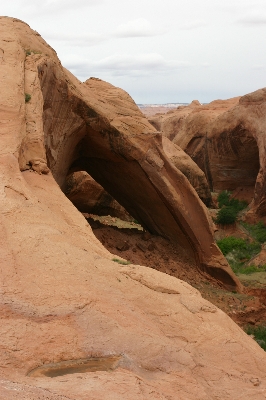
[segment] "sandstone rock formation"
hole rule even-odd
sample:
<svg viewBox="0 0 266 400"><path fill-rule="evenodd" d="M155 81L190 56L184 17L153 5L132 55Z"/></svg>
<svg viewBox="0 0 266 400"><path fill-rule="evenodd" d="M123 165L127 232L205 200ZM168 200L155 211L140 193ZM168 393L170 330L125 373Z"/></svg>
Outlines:
<svg viewBox="0 0 266 400"><path fill-rule="evenodd" d="M133 219L120 204L108 193L85 171L78 171L80 172L75 172L67 176L65 186L65 194L78 209L83 213L88 213L100 215L108 215L120 218L126 221L130 221Z"/></svg>
<svg viewBox="0 0 266 400"><path fill-rule="evenodd" d="M190 157L178 146L174 144L167 138L163 136L162 141L163 148L166 154L177 169L181 171L187 178L196 191L201 200L208 206L210 206L212 202L210 189L206 178L204 173Z"/></svg>
<svg viewBox="0 0 266 400"><path fill-rule="evenodd" d="M21 172L30 168L40 173L47 173L46 161L56 181L64 191L67 174L78 171L86 171L137 220L150 232L161 235L181 244L204 274L209 274L226 286L235 289L240 287L239 283L215 243L207 212L197 195L182 172L176 168L164 152L162 144L162 135L151 126L127 93L101 80L92 78L82 84L68 71L63 68L53 50L34 32L21 23L7 19L2 19L2 38L6 28L16 56L7 48L9 41L3 41L3 49L9 58L3 62L1 87L9 86L9 97L3 99L3 119L13 119L12 155L19 151L19 164ZM31 95L30 102L24 103L25 92Z"/></svg>
<svg viewBox="0 0 266 400"><path fill-rule="evenodd" d="M112 256L92 234L87 222L62 192L67 174L79 170L87 170L136 215L151 230L181 241L186 249L198 256L198 266L212 272L217 271L218 279L237 288L237 282L214 243L205 208L183 174L174 167L163 150L161 137L144 119L130 98L124 92L94 78L83 85L61 66L54 51L27 25L15 19L1 17L0 22L1 63L0 136L1 215L0 234L1 300L0 399L54 400L95 399L167 399L171 400L208 399L266 399L266 367L264 351L221 311L201 297L198 291L182 281L142 266L123 266L112 261ZM31 100L25 104L25 93L31 94Z"/></svg>
<svg viewBox="0 0 266 400"><path fill-rule="evenodd" d="M197 164L204 172L208 180L211 190L234 190L239 197L253 199L252 208L250 212L256 214L258 218L266 216L265 178L266 174L265 151L266 146L264 133L266 122L265 114L266 108L266 88L244 96L226 101L217 100L209 104L192 108L188 107L176 110L162 116L154 117L150 122L182 148ZM254 196L249 196L252 191Z"/></svg>

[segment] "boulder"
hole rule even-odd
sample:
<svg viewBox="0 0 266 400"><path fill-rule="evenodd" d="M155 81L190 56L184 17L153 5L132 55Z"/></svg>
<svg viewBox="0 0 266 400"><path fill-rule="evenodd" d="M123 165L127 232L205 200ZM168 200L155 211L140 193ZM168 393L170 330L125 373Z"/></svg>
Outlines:
<svg viewBox="0 0 266 400"><path fill-rule="evenodd" d="M94 214L103 216L104 215L108 215L119 218L126 221L132 221L132 217L127 212L113 197L104 190L102 186L97 183L86 171L79 171L78 172L74 172L68 175L66 179L64 192L71 202L76 206L78 210L84 213Z"/></svg>

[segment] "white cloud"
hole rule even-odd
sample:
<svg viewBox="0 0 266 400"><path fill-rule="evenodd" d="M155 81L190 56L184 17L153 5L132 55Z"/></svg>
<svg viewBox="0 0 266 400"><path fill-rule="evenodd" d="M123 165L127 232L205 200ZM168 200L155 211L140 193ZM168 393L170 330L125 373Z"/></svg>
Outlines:
<svg viewBox="0 0 266 400"><path fill-rule="evenodd" d="M187 22L180 26L180 29L185 30L190 30L197 29L202 27L207 26L207 22L204 20L195 20Z"/></svg>
<svg viewBox="0 0 266 400"><path fill-rule="evenodd" d="M257 26L266 25L266 13L265 12L253 11L249 13L244 15L237 20L239 23L252 26Z"/></svg>
<svg viewBox="0 0 266 400"><path fill-rule="evenodd" d="M93 46L98 44L107 40L108 38L103 35L92 33L80 35L72 34L73 35L68 34L50 33L46 32L48 33L42 33L43 38L47 41L56 42L60 42L60 45L73 46L77 46L81 47L88 46Z"/></svg>
<svg viewBox="0 0 266 400"><path fill-rule="evenodd" d="M262 64L255 64L257 65L253 65L251 68L255 70L265 70L266 68L266 66Z"/></svg>
<svg viewBox="0 0 266 400"><path fill-rule="evenodd" d="M19 0L20 5L26 12L28 11L30 15L34 15L37 17L42 17L45 15L50 14L52 15L58 13L62 14L68 11L72 10L79 11L83 8L86 8L90 6L97 6L102 4L105 0L74 0L76 1L70 0L44 0L41 2L29 0Z"/></svg>
<svg viewBox="0 0 266 400"><path fill-rule="evenodd" d="M95 62L90 63L79 60L71 60L64 62L65 66L75 74L79 76L87 77L92 75L97 76L97 74L108 73L108 75L119 76L146 76L152 73L164 73L181 68L190 67L189 63L181 61L166 61L160 54L154 53L147 53L143 54L137 54L133 55L125 54L115 54Z"/></svg>
<svg viewBox="0 0 266 400"><path fill-rule="evenodd" d="M114 33L114 36L124 38L132 37L136 37L155 36L163 32L158 30L155 30L147 19L143 18L139 18L120 25L117 28Z"/></svg>

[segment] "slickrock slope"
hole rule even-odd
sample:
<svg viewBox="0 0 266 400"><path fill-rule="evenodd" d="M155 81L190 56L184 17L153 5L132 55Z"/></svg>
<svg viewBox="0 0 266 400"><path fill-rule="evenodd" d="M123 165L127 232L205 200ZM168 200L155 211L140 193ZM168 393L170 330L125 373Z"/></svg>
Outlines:
<svg viewBox="0 0 266 400"><path fill-rule="evenodd" d="M194 224L202 227L193 237L201 233L209 245L213 246L204 207L191 187L185 177L168 160L161 147L160 137L141 116L124 110L125 117L110 112L120 101L125 104L124 92L115 90L112 86L92 79L84 86L62 68L54 53L41 38L24 23L10 18L0 18L1 51L0 150L1 203L0 248L1 286L0 291L1 333L0 354L0 399L93 400L156 399L179 400L200 399L266 399L266 371L265 352L220 310L202 298L198 291L180 280L142 266L124 266L112 261L112 256L93 235L87 222L63 193L60 188L69 169L78 170L80 166L102 158L104 167L87 167L104 181L109 182L104 171L108 166L113 174L122 168L128 174L124 187L132 187L130 177L138 194L143 189L144 171L159 193L162 187L166 192L165 200L174 205L173 197L183 213L190 213ZM167 229L157 222L150 222L144 211L137 212L151 229ZM223 263L222 256L213 248L209 252L203 247L211 262ZM182 206L182 196L195 207L195 212ZM130 195L125 188L119 192L127 204ZM25 49L42 52L25 57ZM31 100L25 105L24 92L31 94ZM87 160L90 149L87 142L92 146L93 160ZM182 225L185 238L189 230L186 224ZM178 179L176 187L167 177ZM46 153L52 173L47 170ZM147 200L140 199L140 210ZM114 182L114 187L120 188L120 182ZM180 184L186 188L181 194ZM148 189L149 196L156 190ZM135 168L126 168L131 162ZM133 179L137 173L140 181ZM176 189L173 195L172 184Z"/></svg>
<svg viewBox="0 0 266 400"><path fill-rule="evenodd" d="M266 116L266 89L262 89L242 97L223 101L218 100L206 105L178 109L162 116L154 117L150 122L182 148L197 164L204 172L212 190L235 190L241 198L241 192L243 198L253 190L253 201L250 213L260 218L266 216L266 199L265 195L266 183L266 170L265 155L266 141L265 136Z"/></svg>

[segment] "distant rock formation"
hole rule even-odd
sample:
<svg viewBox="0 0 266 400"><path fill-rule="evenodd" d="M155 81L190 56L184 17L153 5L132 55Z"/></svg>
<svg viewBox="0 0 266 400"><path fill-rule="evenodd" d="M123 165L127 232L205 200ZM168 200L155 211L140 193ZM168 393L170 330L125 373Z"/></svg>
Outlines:
<svg viewBox="0 0 266 400"><path fill-rule="evenodd" d="M155 117L149 121L159 130L181 147L197 164L205 174L211 190L226 190L236 191L240 197L243 189L243 198L253 190L253 199L251 212L259 218L266 217L266 174L265 151L266 145L264 131L266 124L266 89L262 89L244 96L224 101L220 100L213 101L209 104L196 107L187 107L179 108L164 115Z"/></svg>

